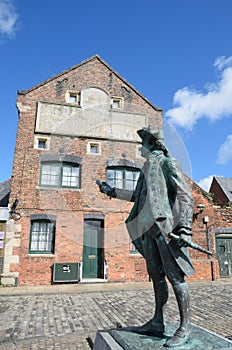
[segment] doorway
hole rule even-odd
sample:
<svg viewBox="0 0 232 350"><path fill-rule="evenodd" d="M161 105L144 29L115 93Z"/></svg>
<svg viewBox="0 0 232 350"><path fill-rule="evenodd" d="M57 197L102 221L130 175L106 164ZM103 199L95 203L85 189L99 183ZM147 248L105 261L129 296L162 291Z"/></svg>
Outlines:
<svg viewBox="0 0 232 350"><path fill-rule="evenodd" d="M219 264L220 273L220 277L231 277L232 275L232 235L230 234L226 235L222 235L218 234L217 236L216 234L216 254Z"/></svg>
<svg viewBox="0 0 232 350"><path fill-rule="evenodd" d="M91 279L100 278L100 279L104 278L104 248L103 250L104 237L103 220L93 219L84 219L84 229L83 246L82 269L82 278Z"/></svg>

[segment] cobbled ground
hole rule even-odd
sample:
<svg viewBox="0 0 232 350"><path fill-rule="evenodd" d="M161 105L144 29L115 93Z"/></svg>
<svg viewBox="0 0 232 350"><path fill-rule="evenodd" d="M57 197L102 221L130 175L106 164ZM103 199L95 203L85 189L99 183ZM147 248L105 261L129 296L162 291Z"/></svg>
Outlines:
<svg viewBox="0 0 232 350"><path fill-rule="evenodd" d="M127 326L140 325L147 321L153 316L154 308L154 298L151 283L146 283L140 288L134 283L115 288L113 283L110 288L103 285L101 290L94 291L94 284L91 291L86 291L80 285L76 285L76 292L70 292L68 287L61 293L33 293L17 294L18 287L13 295L4 295L4 288L1 288L0 299L0 349L9 350L74 350L79 349L84 350L91 349L97 330L115 328L119 323L122 327ZM232 281L220 282L189 283L191 298L191 322L197 325L224 337L232 336ZM170 295L166 309L166 322L179 322L178 310L174 295L169 286Z"/></svg>

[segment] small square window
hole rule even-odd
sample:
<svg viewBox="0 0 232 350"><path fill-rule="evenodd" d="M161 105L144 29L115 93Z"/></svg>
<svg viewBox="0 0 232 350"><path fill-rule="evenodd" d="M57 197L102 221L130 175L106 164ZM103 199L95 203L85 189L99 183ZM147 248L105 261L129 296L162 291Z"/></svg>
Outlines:
<svg viewBox="0 0 232 350"><path fill-rule="evenodd" d="M101 154L101 144L99 143L90 143L92 142L88 143L87 148L87 153L90 154Z"/></svg>
<svg viewBox="0 0 232 350"><path fill-rule="evenodd" d="M123 99L121 98L116 97L112 97L111 101L111 105L112 109L122 109L123 105Z"/></svg>
<svg viewBox="0 0 232 350"><path fill-rule="evenodd" d="M44 150L49 150L50 146L50 138L42 135L35 135L34 142L34 147L35 149Z"/></svg>
<svg viewBox="0 0 232 350"><path fill-rule="evenodd" d="M80 102L80 93L77 91L67 91L66 94L65 98L67 103L76 104L78 104L79 106Z"/></svg>

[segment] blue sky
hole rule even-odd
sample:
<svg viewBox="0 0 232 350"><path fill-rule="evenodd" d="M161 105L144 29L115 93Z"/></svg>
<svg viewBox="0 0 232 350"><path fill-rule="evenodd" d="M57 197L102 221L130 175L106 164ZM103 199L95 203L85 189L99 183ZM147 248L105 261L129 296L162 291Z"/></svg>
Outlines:
<svg viewBox="0 0 232 350"><path fill-rule="evenodd" d="M164 123L175 136L173 143L167 136L167 145L172 147L178 142L179 153L184 153L188 163L187 173L207 190L211 175L232 177L232 47L231 43L232 33L231 15L232 11L232 0L119 0L115 3L104 0L67 1L57 0L0 0L0 110L1 122L0 153L0 183L11 176L17 126L17 111L16 106L17 90L25 90L94 55L98 54L113 68L154 104L163 109ZM178 155L173 148L173 153L178 159Z"/></svg>

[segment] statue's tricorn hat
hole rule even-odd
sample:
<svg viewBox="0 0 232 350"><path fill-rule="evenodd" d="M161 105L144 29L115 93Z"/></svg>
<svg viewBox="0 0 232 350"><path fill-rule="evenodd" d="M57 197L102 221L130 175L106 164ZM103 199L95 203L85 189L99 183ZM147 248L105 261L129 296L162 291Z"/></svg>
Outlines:
<svg viewBox="0 0 232 350"><path fill-rule="evenodd" d="M149 126L147 127L145 127L137 131L138 134L142 140L146 138L146 137L155 139L155 141L157 140L162 142L163 144L164 142L164 136L163 131L162 129L156 130L151 129L151 127Z"/></svg>

